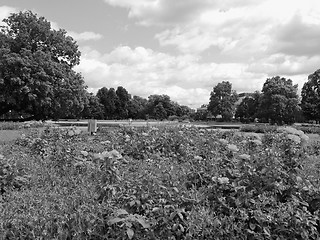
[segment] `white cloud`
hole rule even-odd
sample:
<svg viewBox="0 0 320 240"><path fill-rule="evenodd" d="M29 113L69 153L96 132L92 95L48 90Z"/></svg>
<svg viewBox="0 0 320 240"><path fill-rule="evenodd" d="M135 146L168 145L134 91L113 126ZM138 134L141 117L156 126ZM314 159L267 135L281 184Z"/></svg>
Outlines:
<svg viewBox="0 0 320 240"><path fill-rule="evenodd" d="M141 47L131 48L127 46L121 46L106 54L102 54L88 47L81 49L82 53L81 64L75 69L82 73L89 88L97 90L103 87L107 88L121 86L125 87L132 95L136 95L147 98L151 94L168 94L173 101L177 101L179 104L186 105L195 108L209 101L209 97L213 87L218 83L222 81L229 81L233 84L233 88L239 91L254 91L261 88L266 75L259 73L253 73L246 71L247 66L243 64L232 63L220 64L199 62L197 57L189 55L174 56ZM249 86L246 84L250 82Z"/></svg>
<svg viewBox="0 0 320 240"><path fill-rule="evenodd" d="M103 37L101 34L89 31L79 32L72 31L70 30L65 30L67 31L67 35L71 36L73 39L79 42L83 41L98 40L102 39ZM64 28L60 26L57 22L51 21L50 20L51 28L55 30L64 29Z"/></svg>
<svg viewBox="0 0 320 240"><path fill-rule="evenodd" d="M92 32L87 32L89 31L79 33L72 31L68 31L68 35L69 35L75 39L77 41L82 41L95 40L99 40L103 38L104 37L100 34Z"/></svg>

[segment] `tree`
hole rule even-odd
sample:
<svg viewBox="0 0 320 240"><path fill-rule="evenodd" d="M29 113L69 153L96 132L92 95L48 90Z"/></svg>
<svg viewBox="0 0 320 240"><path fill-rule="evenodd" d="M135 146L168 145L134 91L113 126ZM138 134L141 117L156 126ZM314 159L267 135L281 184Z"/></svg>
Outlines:
<svg viewBox="0 0 320 240"><path fill-rule="evenodd" d="M65 30L52 30L49 22L43 17L38 18L38 16L30 11L14 13L4 20L5 26L1 27L0 39L0 115L12 110L19 112L23 111L33 115L38 119L43 119L47 117L61 117L70 112L75 111L77 112L82 111L85 91L84 81L80 74L76 73L72 68L80 62L80 52L76 43L71 37L67 36ZM72 113L78 116L79 113Z"/></svg>
<svg viewBox="0 0 320 240"><path fill-rule="evenodd" d="M128 117L134 119L145 119L146 117L146 112L148 100L144 98L137 96L133 96L132 100L131 98L128 104Z"/></svg>
<svg viewBox="0 0 320 240"><path fill-rule="evenodd" d="M254 121L255 117L256 118L259 107L259 102L261 94L257 91L255 93L245 96L237 108L236 111L235 117L238 118L240 118L241 121L247 122Z"/></svg>
<svg viewBox="0 0 320 240"><path fill-rule="evenodd" d="M157 117L161 116L162 119L164 119L171 115L175 115L174 111L174 107L173 104L168 95L160 95L154 94L156 95L150 95L148 98L147 110L146 113L153 118L158 119L160 119ZM162 113L160 115L155 113L160 112L160 109ZM156 106L158 106L157 109L158 110L155 110ZM165 116L163 115L165 112ZM161 104L161 105L158 104L162 103Z"/></svg>
<svg viewBox="0 0 320 240"><path fill-rule="evenodd" d="M83 112L82 113L82 117L88 119L94 118L95 119L103 119L104 117L103 105L99 102L99 98L92 93L88 93L87 91L86 95L86 99Z"/></svg>
<svg viewBox="0 0 320 240"><path fill-rule="evenodd" d="M212 113L213 116L222 115L222 119L226 121L232 120L231 119L234 113L235 107L234 105L238 98L237 94L236 92L232 90L232 85L231 83L227 81L222 81L224 82L219 83L214 87L212 93L211 91L210 99L208 107L208 111Z"/></svg>
<svg viewBox="0 0 320 240"><path fill-rule="evenodd" d="M320 118L320 69L318 69L318 70L308 76L308 80L303 86L301 93L301 106L304 116L307 120L314 120L318 122Z"/></svg>
<svg viewBox="0 0 320 240"><path fill-rule="evenodd" d="M157 119L163 120L167 118L167 113L164 107L163 106L162 102L160 102L154 107L153 112L153 116Z"/></svg>
<svg viewBox="0 0 320 240"><path fill-rule="evenodd" d="M118 118L117 113L117 108L119 99L114 88L106 89L108 88L104 87L100 89L99 89L97 93L97 97L99 98L99 102L104 106L104 118L107 119L116 119Z"/></svg>
<svg viewBox="0 0 320 240"><path fill-rule="evenodd" d="M278 76L271 78L267 79L263 86L261 99L259 107L259 117L267 120L268 118L272 123L276 123L282 125L283 123L290 124L294 123L296 114L300 109L298 102L298 96L297 92L298 88L298 85L293 85L292 80L283 78Z"/></svg>
<svg viewBox="0 0 320 240"><path fill-rule="evenodd" d="M119 86L116 91L116 94L118 98L117 107L117 114L118 118L123 119L129 118L128 117L128 105L131 98L131 96L125 88L121 86Z"/></svg>
<svg viewBox="0 0 320 240"><path fill-rule="evenodd" d="M105 87L103 87L97 91L96 97L97 97L99 102L102 106L103 108L103 118L106 119L107 119L108 105L109 105L108 100L108 89Z"/></svg>

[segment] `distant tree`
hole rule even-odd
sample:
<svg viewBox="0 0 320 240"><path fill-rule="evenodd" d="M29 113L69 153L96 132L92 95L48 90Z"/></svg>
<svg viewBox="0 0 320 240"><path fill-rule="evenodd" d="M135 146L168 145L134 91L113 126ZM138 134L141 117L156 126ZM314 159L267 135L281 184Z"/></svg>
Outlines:
<svg viewBox="0 0 320 240"><path fill-rule="evenodd" d="M82 118L91 119L91 118L98 119L103 119L104 117L104 106L99 102L99 98L92 93L87 93L87 98L85 102L84 109L82 113Z"/></svg>
<svg viewBox="0 0 320 240"><path fill-rule="evenodd" d="M208 112L208 106L207 104L203 104L199 109L198 108L196 112L191 113L191 118L198 121L203 121L207 120Z"/></svg>
<svg viewBox="0 0 320 240"><path fill-rule="evenodd" d="M153 115L156 119L163 120L167 118L167 113L164 107L163 106L162 102L160 102L154 107L153 111Z"/></svg>
<svg viewBox="0 0 320 240"><path fill-rule="evenodd" d="M108 113L109 109L108 108L109 104L108 99L108 90L109 92L108 88L104 87L100 88L97 92L96 97L97 97L99 102L103 107L103 118L106 119L108 118Z"/></svg>
<svg viewBox="0 0 320 240"><path fill-rule="evenodd" d="M292 80L283 78L277 76L272 78L267 79L263 86L261 98L259 108L259 117L262 118L271 120L271 123L284 124L282 123L290 124L294 123L296 114L300 110L297 91L298 89L298 85L293 85Z"/></svg>
<svg viewBox="0 0 320 240"><path fill-rule="evenodd" d="M118 119L117 108L119 100L115 90L114 88L106 89L108 88L104 87L100 89L99 89L97 93L97 98L98 96L99 101L104 107L104 118L107 119Z"/></svg>
<svg viewBox="0 0 320 240"><path fill-rule="evenodd" d="M237 94L236 92L232 90L232 85L231 83L227 81L222 81L224 82L219 83L214 87L212 93L211 91L210 99L208 107L208 111L214 116L221 115L223 120L228 121L232 118L234 113L235 107L234 105L238 98Z"/></svg>
<svg viewBox="0 0 320 240"><path fill-rule="evenodd" d="M320 118L320 69L318 69L318 70L308 76L308 80L303 86L301 93L301 106L303 113L304 117L308 120L314 120L318 122L319 122Z"/></svg>
<svg viewBox="0 0 320 240"><path fill-rule="evenodd" d="M118 100L116 103L116 114L120 119L124 119L128 118L128 105L130 101L131 97L131 96L125 88L121 86L119 86L116 91L116 93Z"/></svg>
<svg viewBox="0 0 320 240"><path fill-rule="evenodd" d="M137 96L133 96L132 100L131 98L128 104L128 117L134 119L145 119L146 117L147 106L148 100L144 98Z"/></svg>
<svg viewBox="0 0 320 240"><path fill-rule="evenodd" d="M259 108L259 102L261 94L258 91L254 93L246 96L245 96L239 105L236 110L235 117L240 119L243 122L253 122L257 115Z"/></svg>
<svg viewBox="0 0 320 240"><path fill-rule="evenodd" d="M43 119L49 117L63 117L71 113L71 115L79 115L84 108L85 90L84 81L80 74L76 73L72 68L80 62L80 52L76 43L72 38L68 36L65 30L56 30L52 29L50 23L43 17L39 17L30 11L23 11L25 12L14 13L2 21L6 24L1 28L0 36L0 115L12 110L17 112L23 111L32 115L38 119Z"/></svg>
<svg viewBox="0 0 320 240"><path fill-rule="evenodd" d="M157 119L160 115L155 113L162 109L165 110L163 113L165 112L165 116L161 115L162 118L164 119L171 115L175 115L174 113L172 101L171 101L169 96L167 95L158 95L154 94L156 95L150 95L148 98L148 102L146 112L151 118L155 118ZM157 108L159 109L155 110L156 106L158 106ZM158 104L161 103L161 105Z"/></svg>

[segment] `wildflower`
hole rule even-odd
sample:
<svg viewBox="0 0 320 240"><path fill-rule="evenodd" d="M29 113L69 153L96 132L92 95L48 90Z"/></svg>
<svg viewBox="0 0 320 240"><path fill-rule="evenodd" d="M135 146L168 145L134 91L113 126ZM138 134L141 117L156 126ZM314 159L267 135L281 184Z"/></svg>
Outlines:
<svg viewBox="0 0 320 240"><path fill-rule="evenodd" d="M227 145L228 143L229 142L225 139L219 139L218 141L222 144Z"/></svg>
<svg viewBox="0 0 320 240"><path fill-rule="evenodd" d="M259 134L257 133L246 133L245 137L246 136L249 138L255 140L253 139L261 140L261 138Z"/></svg>
<svg viewBox="0 0 320 240"><path fill-rule="evenodd" d="M218 182L221 184L225 184L229 183L229 178L225 177L220 177L222 178L217 178Z"/></svg>
<svg viewBox="0 0 320 240"><path fill-rule="evenodd" d="M88 155L88 152L86 151L81 151L80 153L85 157L89 156Z"/></svg>
<svg viewBox="0 0 320 240"><path fill-rule="evenodd" d="M235 152L239 151L238 147L236 145L232 144L228 144L227 147L230 151Z"/></svg>

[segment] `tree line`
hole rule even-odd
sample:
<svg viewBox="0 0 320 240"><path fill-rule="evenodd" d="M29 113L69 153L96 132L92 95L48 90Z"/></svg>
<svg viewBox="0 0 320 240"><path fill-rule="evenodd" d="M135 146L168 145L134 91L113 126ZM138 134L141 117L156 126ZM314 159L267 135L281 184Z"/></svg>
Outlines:
<svg viewBox="0 0 320 240"><path fill-rule="evenodd" d="M261 122L268 122L272 124L291 124L295 122L299 122L312 121L319 122L320 116L320 69L308 76L308 80L303 86L300 99L298 92L298 85L293 85L292 80L278 76L266 79L261 92L257 91L253 93L243 93L238 95L232 88L232 84L228 81L224 81L216 85L211 93L209 103L206 114L199 115L203 118L207 118L209 114L215 116L220 115L223 121L230 121L234 117L243 122L251 122L258 120Z"/></svg>
<svg viewBox="0 0 320 240"><path fill-rule="evenodd" d="M39 17L30 11L25 11L17 13L13 13L7 18L3 20L4 25L0 27L0 117L4 116L13 111L22 115L28 115L35 119L84 118L109 119L144 119L151 118L163 120L168 119L186 118L203 119L220 117L222 120L229 121L235 118L245 122L249 122L258 119L263 122L268 122L280 124L290 124L297 121L320 121L320 69L309 76L302 89L301 98L297 95L298 85L293 85L292 80L277 76L266 79L261 92L238 94L233 90L230 82L224 81L215 86L210 95L209 103L206 107L207 111L194 113L192 109L174 102L166 95L150 95L147 99L137 96L132 96L124 87L110 88L103 87L95 94L88 92L83 79L80 73L75 72L74 67L80 63L80 53L77 43L62 29L56 30L51 28L51 24L43 17Z"/></svg>
<svg viewBox="0 0 320 240"><path fill-rule="evenodd" d="M179 119L190 116L192 109L186 106L182 106L171 100L168 95L150 95L147 99L137 96L132 97L124 87L120 86L117 89L104 87L98 90L97 94L88 94L89 101L86 102L82 116L83 118L110 119L150 119L148 118L161 120L168 119Z"/></svg>

